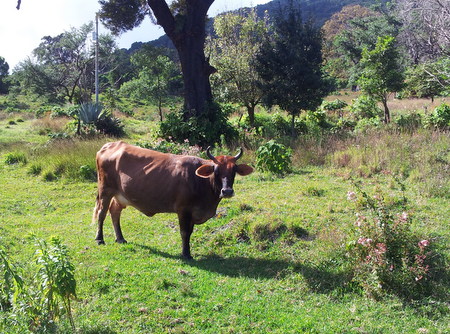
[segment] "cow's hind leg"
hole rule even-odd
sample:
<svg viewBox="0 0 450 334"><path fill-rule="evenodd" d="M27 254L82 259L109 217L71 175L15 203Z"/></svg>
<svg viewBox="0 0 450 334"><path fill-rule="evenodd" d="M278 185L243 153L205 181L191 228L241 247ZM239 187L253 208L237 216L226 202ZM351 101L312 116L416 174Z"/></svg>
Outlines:
<svg viewBox="0 0 450 334"><path fill-rule="evenodd" d="M193 229L192 216L190 212L184 212L178 214L180 228L180 232L182 240L182 257L188 260L192 260L193 259L190 253L190 237L193 231Z"/></svg>
<svg viewBox="0 0 450 334"><path fill-rule="evenodd" d="M97 219L98 223L97 232L95 240L99 245L101 244L105 244L104 240L103 231L104 220L105 220L110 204L111 203L112 195L103 194L99 193L97 197L96 206L94 210L94 219Z"/></svg>
<svg viewBox="0 0 450 334"><path fill-rule="evenodd" d="M120 225L120 217L122 210L126 207L122 205L114 198L113 198L109 208L115 233L116 237L116 242L119 243L127 243L123 236Z"/></svg>

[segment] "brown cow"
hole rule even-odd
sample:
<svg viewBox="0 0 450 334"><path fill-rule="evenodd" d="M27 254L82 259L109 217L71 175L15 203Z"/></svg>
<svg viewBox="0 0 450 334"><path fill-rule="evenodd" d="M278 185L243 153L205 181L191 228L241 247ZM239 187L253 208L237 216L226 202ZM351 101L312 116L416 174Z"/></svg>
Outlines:
<svg viewBox="0 0 450 334"><path fill-rule="evenodd" d="M98 220L98 227L96 239L98 244L104 244L103 231L103 224L109 208L118 244L126 242L121 232L120 221L121 211L127 206L133 206L148 216L158 213L177 213L179 221L182 244L182 256L187 259L192 259L190 252L190 238L194 224L202 224L215 215L217 207L221 199L234 196L233 184L236 173L243 176L252 173L253 168L245 164L235 164L242 155L242 149L237 156L213 156L207 148L207 154L211 161L192 156L182 156L163 153L130 145L121 141L105 144L97 154L96 159L98 175L98 194L94 214L94 220Z"/></svg>

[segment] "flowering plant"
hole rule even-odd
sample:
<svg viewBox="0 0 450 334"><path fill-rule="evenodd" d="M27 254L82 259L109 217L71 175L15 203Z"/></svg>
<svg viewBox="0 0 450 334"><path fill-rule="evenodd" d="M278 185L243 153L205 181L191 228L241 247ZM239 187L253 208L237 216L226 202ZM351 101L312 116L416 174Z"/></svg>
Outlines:
<svg viewBox="0 0 450 334"><path fill-rule="evenodd" d="M373 198L356 185L359 195L351 190L347 194L347 200L362 203L362 213L356 213L355 235L347 245L347 254L352 263L353 273L353 281L359 284L368 295L374 298L380 298L384 293L389 292L413 299L421 297L430 292L431 267L433 263L433 240L429 238L419 238L412 233L411 226L412 218L402 206L402 213L395 213L386 203L382 194L378 192Z"/></svg>

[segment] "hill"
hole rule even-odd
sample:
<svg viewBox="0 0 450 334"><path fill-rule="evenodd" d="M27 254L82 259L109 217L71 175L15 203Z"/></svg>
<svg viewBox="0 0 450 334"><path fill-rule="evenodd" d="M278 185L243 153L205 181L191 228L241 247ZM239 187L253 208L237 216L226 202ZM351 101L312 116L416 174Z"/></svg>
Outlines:
<svg viewBox="0 0 450 334"><path fill-rule="evenodd" d="M299 0L299 5L305 19L311 18L319 25L321 26L335 13L340 11L344 6L352 4L359 4L363 6L370 6L376 4L378 0ZM233 11L234 12L241 10L250 10L251 8L255 8L256 12L259 17L264 17L266 10L269 14L269 17L273 17L283 8L288 7L290 0L274 0L265 4L254 7L246 7ZM133 43L128 51L131 53L137 50L147 43L157 47L175 48L174 47L168 36L164 35L155 40L147 42L139 42ZM214 18L211 18L207 25L207 34L212 34Z"/></svg>

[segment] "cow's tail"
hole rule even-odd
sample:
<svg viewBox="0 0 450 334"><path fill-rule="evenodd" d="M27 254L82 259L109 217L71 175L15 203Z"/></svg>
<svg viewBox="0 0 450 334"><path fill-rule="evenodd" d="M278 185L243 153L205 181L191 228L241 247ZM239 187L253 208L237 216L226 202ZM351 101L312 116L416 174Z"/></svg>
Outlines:
<svg viewBox="0 0 450 334"><path fill-rule="evenodd" d="M97 194L96 203L93 212L92 223L95 224L97 223L98 219L100 203L99 200L99 194Z"/></svg>

